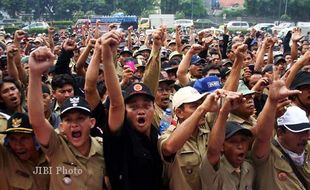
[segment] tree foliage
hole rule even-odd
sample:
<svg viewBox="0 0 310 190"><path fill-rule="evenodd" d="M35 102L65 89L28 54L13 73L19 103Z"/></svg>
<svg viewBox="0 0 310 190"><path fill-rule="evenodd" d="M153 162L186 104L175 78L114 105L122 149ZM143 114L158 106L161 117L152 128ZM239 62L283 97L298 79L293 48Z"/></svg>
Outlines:
<svg viewBox="0 0 310 190"><path fill-rule="evenodd" d="M294 20L305 20L309 19L310 1L310 0L245 0L245 7L247 11L248 14L254 16L267 16L277 18L279 18L283 15L285 15L285 8L286 10L286 15L289 16L285 18L291 18ZM286 1L287 3L287 10L286 7Z"/></svg>
<svg viewBox="0 0 310 190"><path fill-rule="evenodd" d="M179 16L180 14L180 13L185 15L185 17L190 18L193 16L195 18L202 17L207 15L207 11L204 5L205 0L161 0L160 6L162 14L174 14L178 13Z"/></svg>

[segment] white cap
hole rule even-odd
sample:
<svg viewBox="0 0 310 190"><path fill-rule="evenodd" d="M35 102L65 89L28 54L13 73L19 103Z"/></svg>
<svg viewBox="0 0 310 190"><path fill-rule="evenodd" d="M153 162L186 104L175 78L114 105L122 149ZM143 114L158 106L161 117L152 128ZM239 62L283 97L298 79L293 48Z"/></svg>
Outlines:
<svg viewBox="0 0 310 190"><path fill-rule="evenodd" d="M296 106L291 106L287 108L286 112L282 116L277 119L277 122L278 126L283 126L293 133L297 133L302 132L308 130L310 130L310 125L309 120L306 115L306 112L300 108Z"/></svg>
<svg viewBox="0 0 310 190"><path fill-rule="evenodd" d="M206 95L207 93L200 94L195 88L189 86L179 89L174 95L172 101L172 105L174 110L182 105L182 104L187 103L191 103L197 101Z"/></svg>

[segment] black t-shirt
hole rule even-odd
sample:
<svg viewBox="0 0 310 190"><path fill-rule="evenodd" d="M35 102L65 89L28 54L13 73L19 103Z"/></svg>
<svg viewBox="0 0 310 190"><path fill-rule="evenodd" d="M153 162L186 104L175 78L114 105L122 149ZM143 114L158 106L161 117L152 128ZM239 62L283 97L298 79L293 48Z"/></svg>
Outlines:
<svg viewBox="0 0 310 190"><path fill-rule="evenodd" d="M107 172L113 189L139 190L155 190L162 189L162 182L161 178L162 174L162 162L157 148L158 134L157 130L152 125L151 130L150 138L138 132L128 125L130 124L126 120L120 132L114 134L110 132L108 128L104 134L104 152Z"/></svg>
<svg viewBox="0 0 310 190"><path fill-rule="evenodd" d="M104 105L100 101L97 106L96 106L94 110L92 110L92 117L96 119L96 123L94 127L91 130L91 131L90 135L94 137L101 137L103 138L104 129L106 128L107 124L107 118L106 109Z"/></svg>

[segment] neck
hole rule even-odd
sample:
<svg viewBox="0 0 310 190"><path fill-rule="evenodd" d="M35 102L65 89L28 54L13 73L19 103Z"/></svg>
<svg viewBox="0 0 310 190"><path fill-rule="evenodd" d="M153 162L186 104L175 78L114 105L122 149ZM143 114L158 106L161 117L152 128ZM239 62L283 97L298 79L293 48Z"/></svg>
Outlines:
<svg viewBox="0 0 310 190"><path fill-rule="evenodd" d="M37 163L39 162L40 158L40 151L35 151L32 155L30 159L30 161L31 161L36 164Z"/></svg>
<svg viewBox="0 0 310 190"><path fill-rule="evenodd" d="M76 147L76 148L82 155L87 157L89 154L91 146L91 139L89 138L84 145L80 146L81 147Z"/></svg>

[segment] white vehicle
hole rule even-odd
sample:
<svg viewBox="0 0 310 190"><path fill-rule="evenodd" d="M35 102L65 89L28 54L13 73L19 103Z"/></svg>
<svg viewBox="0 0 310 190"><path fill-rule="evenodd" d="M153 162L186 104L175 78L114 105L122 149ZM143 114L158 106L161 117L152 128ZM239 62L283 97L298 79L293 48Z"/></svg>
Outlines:
<svg viewBox="0 0 310 190"><path fill-rule="evenodd" d="M149 18L141 18L140 22L139 23L139 28L142 29L153 29L158 28L162 25L166 25L168 29L169 28L174 28L174 19L175 19L173 14L151 14L150 13Z"/></svg>
<svg viewBox="0 0 310 190"><path fill-rule="evenodd" d="M297 22L296 27L300 28L302 33L302 35L306 36L310 34L310 22Z"/></svg>
<svg viewBox="0 0 310 190"><path fill-rule="evenodd" d="M248 22L244 21L231 21L227 23L227 29L230 31L247 31L249 29L249 25Z"/></svg>
<svg viewBox="0 0 310 190"><path fill-rule="evenodd" d="M270 28L274 27L276 25L273 23L259 23L254 26L248 29L249 32L253 27L256 31L265 31L269 29Z"/></svg>
<svg viewBox="0 0 310 190"><path fill-rule="evenodd" d="M189 19L179 19L174 21L175 26L180 25L181 27L185 27L185 28L193 26L194 24L193 20Z"/></svg>
<svg viewBox="0 0 310 190"><path fill-rule="evenodd" d="M33 23L27 26L22 28L22 29L28 31L26 30L37 29L48 29L49 25L45 22L36 22L34 23Z"/></svg>
<svg viewBox="0 0 310 190"><path fill-rule="evenodd" d="M290 22L284 22L282 23L281 23L277 26L272 27L272 31L274 32L275 30L280 31L283 29L293 27L295 26L295 24Z"/></svg>
<svg viewBox="0 0 310 190"><path fill-rule="evenodd" d="M219 29L212 27L211 28L207 28L199 31L198 34L200 34L202 32L208 32L216 35L219 34L219 35L224 33L225 32L221 29Z"/></svg>

